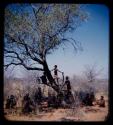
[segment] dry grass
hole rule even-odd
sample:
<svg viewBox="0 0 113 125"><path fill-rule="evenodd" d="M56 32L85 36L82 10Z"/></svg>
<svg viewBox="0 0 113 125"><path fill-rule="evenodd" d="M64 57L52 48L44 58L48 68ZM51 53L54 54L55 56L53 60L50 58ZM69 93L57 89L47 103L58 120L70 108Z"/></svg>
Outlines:
<svg viewBox="0 0 113 125"><path fill-rule="evenodd" d="M107 116L108 112L108 97L106 96L105 98L106 102L106 106L105 108L101 108L97 105L93 106L87 106L86 108L86 106L73 109L61 109L63 108L55 109L50 110L52 111L44 112L40 112L37 114L33 114L33 113L28 115L18 114L20 113L16 114L10 114L5 115L6 119L16 121L104 121L106 116ZM97 94L97 96L100 96L100 94Z"/></svg>

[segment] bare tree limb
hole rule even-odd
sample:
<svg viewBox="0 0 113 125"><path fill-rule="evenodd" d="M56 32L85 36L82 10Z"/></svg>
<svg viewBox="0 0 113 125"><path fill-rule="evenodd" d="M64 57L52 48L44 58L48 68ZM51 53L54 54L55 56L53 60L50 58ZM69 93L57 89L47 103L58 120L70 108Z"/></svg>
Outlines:
<svg viewBox="0 0 113 125"><path fill-rule="evenodd" d="M3 66L7 69L10 65L16 65L14 66L21 65L25 67L23 68L26 68L28 70L38 70L43 71L43 69L41 68L34 67L30 67L26 65L23 63L18 63L10 62L12 63L6 64Z"/></svg>
<svg viewBox="0 0 113 125"><path fill-rule="evenodd" d="M32 67L27 66L24 62L23 59L21 59L18 53L14 51L10 51L5 49L6 52L8 53L12 53L16 55L18 60L20 61L20 63L16 63L12 62L3 66L8 67L11 65L20 65L24 66L27 70L39 70L43 71L43 69L42 68Z"/></svg>
<svg viewBox="0 0 113 125"><path fill-rule="evenodd" d="M43 64L43 62L39 59L35 57L33 57L29 51L28 45L23 41L22 41L20 37L18 37L19 41L16 41L11 35L7 34L4 35L8 36L13 42L23 45L25 49L27 54L32 60L36 61L40 64ZM8 52L8 51L7 50L7 52Z"/></svg>

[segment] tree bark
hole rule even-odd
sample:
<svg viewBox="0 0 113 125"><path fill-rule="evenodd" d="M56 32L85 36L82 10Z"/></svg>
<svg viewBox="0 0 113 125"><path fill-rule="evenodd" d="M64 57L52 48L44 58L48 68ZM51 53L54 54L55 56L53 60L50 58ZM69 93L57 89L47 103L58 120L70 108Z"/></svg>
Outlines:
<svg viewBox="0 0 113 125"><path fill-rule="evenodd" d="M58 93L59 91L59 86L58 86L53 78L53 76L52 76L46 61L46 59L43 64L43 68L46 74L47 78L48 79L50 83L52 88Z"/></svg>

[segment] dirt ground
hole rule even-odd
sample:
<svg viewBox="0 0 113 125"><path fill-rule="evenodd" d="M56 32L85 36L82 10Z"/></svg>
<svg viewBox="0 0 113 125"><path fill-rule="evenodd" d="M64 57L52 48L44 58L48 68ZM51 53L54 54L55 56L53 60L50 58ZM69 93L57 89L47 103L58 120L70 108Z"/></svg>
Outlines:
<svg viewBox="0 0 113 125"><path fill-rule="evenodd" d="M51 111L45 112L46 111L36 114L22 115L24 114L18 115L20 114L7 115L4 117L8 120L19 121L104 121L108 113L108 106L107 104L105 108L101 108L96 105L97 106L87 106L81 107L74 109L65 109L61 108L57 109L52 109Z"/></svg>
<svg viewBox="0 0 113 125"><path fill-rule="evenodd" d="M41 112L37 112L36 114L31 113L33 114L26 115L18 113L17 114L13 113L15 114L6 114L5 117L7 120L16 121L104 121L108 114L108 96L104 96L105 98L105 102L106 106L104 108L97 106L99 105L91 106L87 106L79 107L72 109L66 109L60 108L56 109L52 109L46 112L45 111ZM99 99L100 95L103 95L103 93L99 94L96 95L96 99Z"/></svg>

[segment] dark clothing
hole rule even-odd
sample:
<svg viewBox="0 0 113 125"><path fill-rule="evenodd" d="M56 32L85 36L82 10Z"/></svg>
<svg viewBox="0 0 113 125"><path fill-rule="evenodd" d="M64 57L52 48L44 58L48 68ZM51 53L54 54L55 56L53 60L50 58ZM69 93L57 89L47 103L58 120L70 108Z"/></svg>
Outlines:
<svg viewBox="0 0 113 125"><path fill-rule="evenodd" d="M56 96L49 96L48 99L48 106L56 107L56 102L57 104L56 100Z"/></svg>
<svg viewBox="0 0 113 125"><path fill-rule="evenodd" d="M85 105L88 106L92 106L93 104L92 103L93 101L91 95L88 93L86 96L86 97L84 101Z"/></svg>
<svg viewBox="0 0 113 125"><path fill-rule="evenodd" d="M58 76L56 75L58 75L57 69L54 69L54 75Z"/></svg>
<svg viewBox="0 0 113 125"><path fill-rule="evenodd" d="M58 92L57 99L57 106L61 106L61 103L63 99L63 93L61 91L59 94Z"/></svg>
<svg viewBox="0 0 113 125"><path fill-rule="evenodd" d="M30 97L26 95L25 97L24 95L24 101L29 101L30 99Z"/></svg>
<svg viewBox="0 0 113 125"><path fill-rule="evenodd" d="M23 113L28 113L32 112L32 111L35 106L33 102L33 100L32 102L29 96L30 95L25 95L23 99Z"/></svg>
<svg viewBox="0 0 113 125"><path fill-rule="evenodd" d="M87 107L89 104L89 98L90 100L89 94L87 94L84 100L84 103Z"/></svg>
<svg viewBox="0 0 113 125"><path fill-rule="evenodd" d="M71 88L70 81L68 80L66 80L65 83L67 86L67 90L71 90Z"/></svg>
<svg viewBox="0 0 113 125"><path fill-rule="evenodd" d="M82 103L83 101L84 103L86 96L87 93L82 91L81 91L79 93L79 97Z"/></svg>
<svg viewBox="0 0 113 125"><path fill-rule="evenodd" d="M100 108L101 107L105 107L105 100L103 99L101 99L99 103Z"/></svg>
<svg viewBox="0 0 113 125"><path fill-rule="evenodd" d="M46 83L45 84L47 83L47 79L45 75L44 75L40 77L42 81L42 83Z"/></svg>
<svg viewBox="0 0 113 125"><path fill-rule="evenodd" d="M95 100L95 96L93 92L91 92L90 97L91 101L93 102Z"/></svg>
<svg viewBox="0 0 113 125"><path fill-rule="evenodd" d="M12 108L13 109L16 105L16 101L15 96L11 95L9 99L9 96L8 99L6 101L6 108L8 109Z"/></svg>
<svg viewBox="0 0 113 125"><path fill-rule="evenodd" d="M10 107L10 101L9 97L6 101L6 109L9 109Z"/></svg>
<svg viewBox="0 0 113 125"><path fill-rule="evenodd" d="M15 108L14 107L16 104L16 99L15 98L11 98L10 100L10 104L11 108Z"/></svg>
<svg viewBox="0 0 113 125"><path fill-rule="evenodd" d="M65 101L69 104L70 102L70 98L71 100L72 95L71 91L67 91L67 93L65 97Z"/></svg>
<svg viewBox="0 0 113 125"><path fill-rule="evenodd" d="M42 100L42 93L41 89L38 89L35 93L34 97L35 99L35 103L36 103L40 104Z"/></svg>

